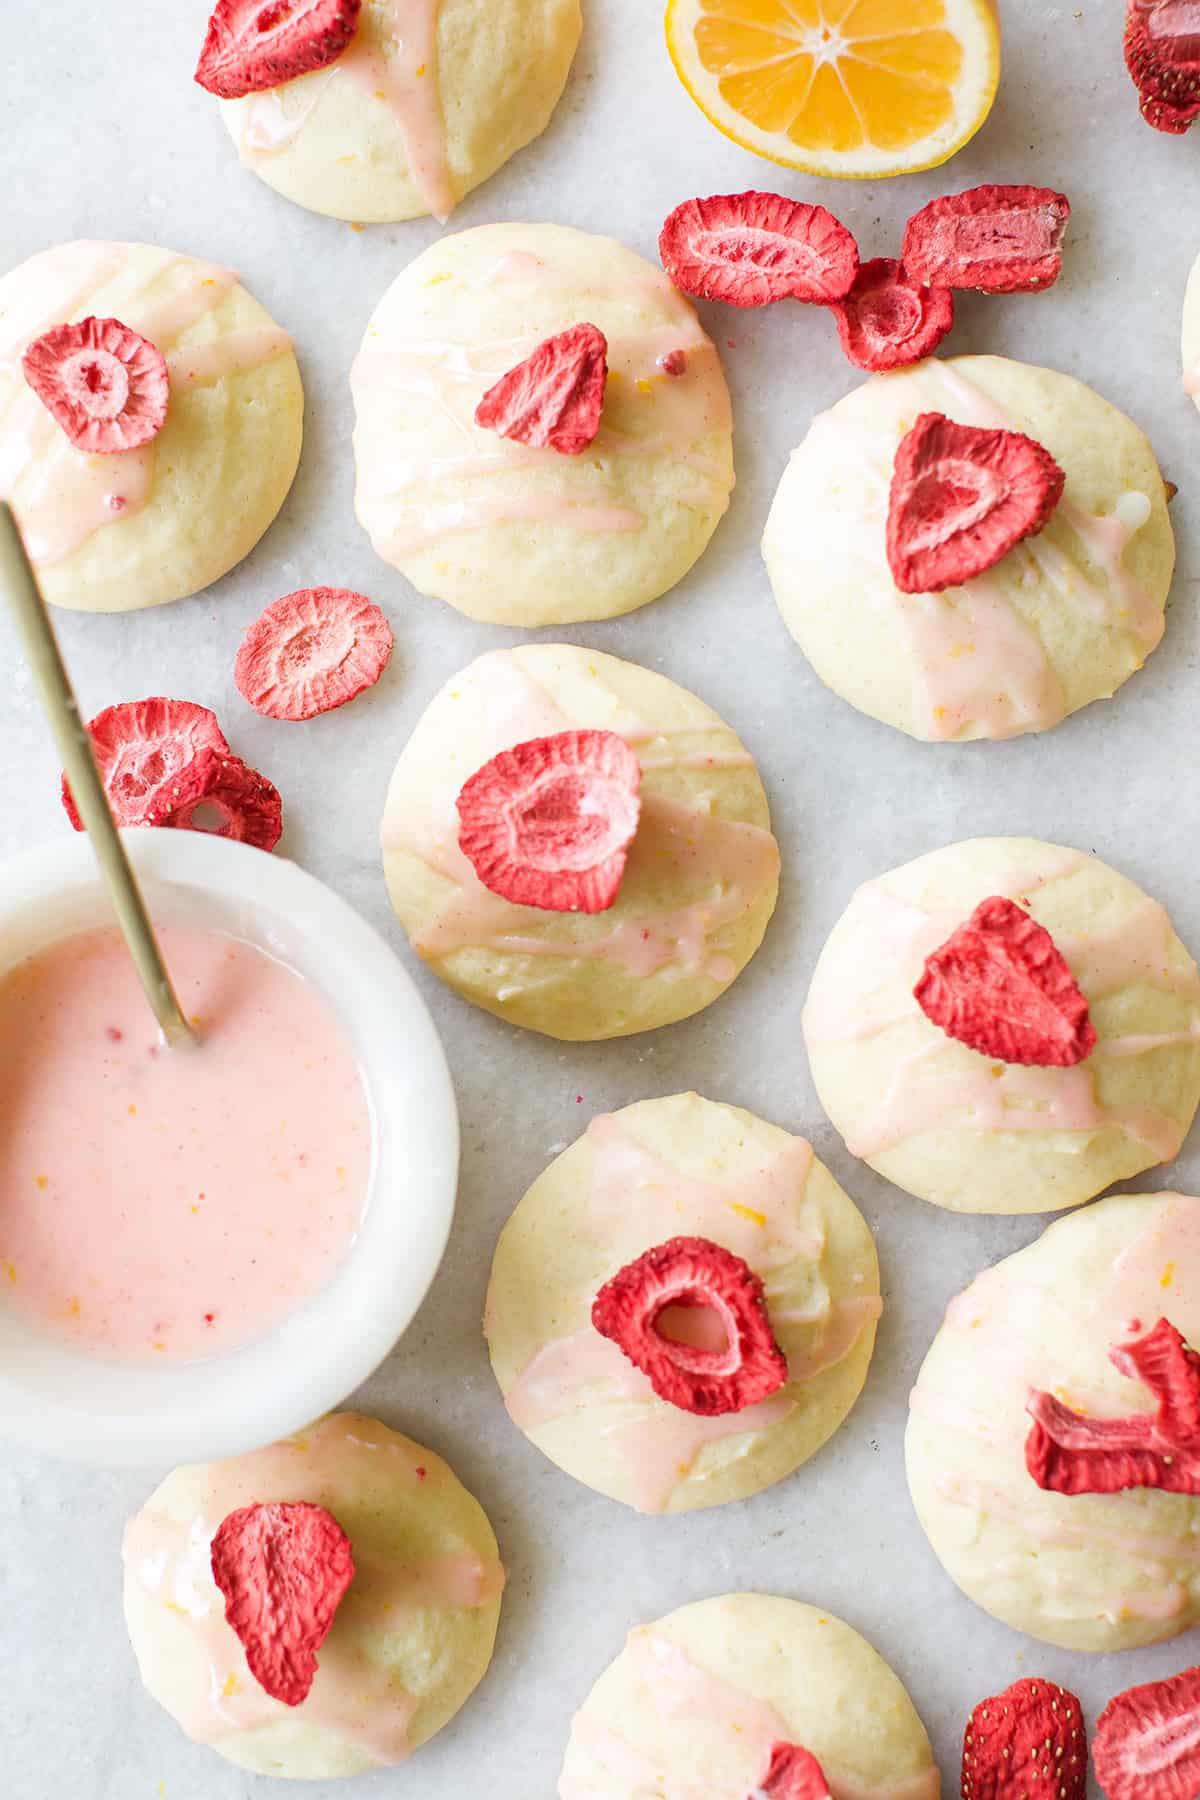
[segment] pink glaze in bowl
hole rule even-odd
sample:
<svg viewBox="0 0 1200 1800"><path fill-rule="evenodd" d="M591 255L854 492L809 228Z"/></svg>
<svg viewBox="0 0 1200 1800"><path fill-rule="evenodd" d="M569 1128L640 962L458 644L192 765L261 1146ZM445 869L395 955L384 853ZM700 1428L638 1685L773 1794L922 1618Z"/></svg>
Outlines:
<svg viewBox="0 0 1200 1800"><path fill-rule="evenodd" d="M143 830L122 833L155 920L223 930L265 949L309 980L333 1010L357 1055L370 1104L374 1144L366 1204L356 1237L325 1288L266 1335L227 1353L187 1362L141 1363L89 1354L53 1337L0 1302L0 1435L34 1450L103 1466L195 1462L234 1456L298 1429L341 1401L378 1366L414 1317L436 1273L452 1222L458 1167L458 1122L450 1076L439 1039L414 984L390 948L344 901L289 861L201 832ZM4 865L0 914L0 969L68 934L113 922L86 837L33 851Z"/></svg>

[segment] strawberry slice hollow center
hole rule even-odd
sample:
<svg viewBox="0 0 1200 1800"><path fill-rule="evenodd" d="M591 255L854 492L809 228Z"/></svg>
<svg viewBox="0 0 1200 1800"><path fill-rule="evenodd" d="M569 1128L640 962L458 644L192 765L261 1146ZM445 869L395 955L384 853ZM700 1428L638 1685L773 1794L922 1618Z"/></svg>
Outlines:
<svg viewBox="0 0 1200 1800"><path fill-rule="evenodd" d="M617 1272L597 1294L592 1310L592 1324L647 1376L656 1395L683 1410L706 1417L739 1412L776 1392L787 1379L787 1363L770 1327L762 1281L742 1258L706 1238L680 1237L656 1246Z"/></svg>
<svg viewBox="0 0 1200 1800"><path fill-rule="evenodd" d="M506 900L547 910L597 913L615 904L640 816L641 764L624 739L609 731L569 731L523 743L496 756L465 783L456 801L460 820L459 845L483 884Z"/></svg>
<svg viewBox="0 0 1200 1800"><path fill-rule="evenodd" d="M913 517L907 540L909 553L926 552L942 546L956 534L970 531L1001 503L1007 487L994 471L963 457L947 457L935 468L917 479L909 491L908 503Z"/></svg>

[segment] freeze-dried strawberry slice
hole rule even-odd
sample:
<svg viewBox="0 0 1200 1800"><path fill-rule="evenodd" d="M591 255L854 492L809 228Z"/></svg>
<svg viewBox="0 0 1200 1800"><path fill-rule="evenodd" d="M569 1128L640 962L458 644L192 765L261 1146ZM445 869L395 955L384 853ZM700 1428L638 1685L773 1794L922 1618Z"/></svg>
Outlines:
<svg viewBox="0 0 1200 1800"><path fill-rule="evenodd" d="M849 361L858 367L875 372L912 364L931 354L953 327L954 303L950 289L924 286L909 277L897 260L878 257L862 265L847 297L831 305L843 349Z"/></svg>
<svg viewBox="0 0 1200 1800"><path fill-rule="evenodd" d="M1057 1685L1034 1677L1016 1682L1001 1694L984 1700L973 1710L964 1735L961 1783L962 1800L1085 1800L1087 1780L1087 1741L1081 1705L1073 1693Z"/></svg>
<svg viewBox="0 0 1200 1800"><path fill-rule="evenodd" d="M331 64L343 53L355 33L363 0L219 0L211 16L193 80L212 93L227 100L271 88Z"/></svg>
<svg viewBox="0 0 1200 1800"><path fill-rule="evenodd" d="M980 903L967 921L928 957L913 993L925 1015L947 1035L983 1055L1006 1063L1046 1067L1068 1067L1084 1061L1097 1043L1087 1001L1048 932L1010 899L993 895Z"/></svg>
<svg viewBox="0 0 1200 1800"><path fill-rule="evenodd" d="M339 1605L354 1576L355 1566L350 1541L335 1518L323 1507L303 1502L275 1502L245 1506L224 1517L212 1540L210 1561L213 1578L225 1599L225 1618L242 1644L253 1677L269 1695L291 1707L303 1703L317 1673L316 1653L331 1629Z"/></svg>
<svg viewBox="0 0 1200 1800"><path fill-rule="evenodd" d="M620 1270L597 1294L591 1313L594 1328L617 1344L627 1358L648 1377L656 1395L683 1410L707 1416L739 1412L774 1394L788 1378L787 1361L772 1332L761 1280L743 1259L718 1244L699 1237L678 1237L655 1247ZM696 1348L667 1336L658 1327L663 1314L672 1307L710 1309L726 1334L723 1348Z"/></svg>
<svg viewBox="0 0 1200 1800"><path fill-rule="evenodd" d="M851 290L859 264L858 246L849 230L822 206L792 201L775 194L753 191L685 201L669 214L659 237L660 258L674 285L691 296L741 307L758 307L787 299L822 305L841 298Z"/></svg>
<svg viewBox="0 0 1200 1800"><path fill-rule="evenodd" d="M1172 134L1183 134L1200 114L1200 15L1194 0L1128 0L1124 47L1126 64L1139 93L1142 114L1155 129Z"/></svg>
<svg viewBox="0 0 1200 1800"><path fill-rule="evenodd" d="M938 592L965 582L994 566L1020 541L1043 530L1064 492L1065 473L1044 447L1023 433L961 425L938 413L921 414L896 449L886 535L887 556L895 584L904 593Z"/></svg>
<svg viewBox="0 0 1200 1800"><path fill-rule="evenodd" d="M955 195L938 197L908 220L902 250L903 267L914 280L936 286L973 289L995 294L1039 291L1055 283L1061 271L1061 247L1072 208L1066 196L1051 189L1018 185L986 185Z"/></svg>
<svg viewBox="0 0 1200 1800"><path fill-rule="evenodd" d="M545 910L599 913L615 904L639 818L641 770L637 757L621 736L605 730L566 731L525 742L495 756L465 783L457 798L460 846L484 886L507 900Z"/></svg>
<svg viewBox="0 0 1200 1800"><path fill-rule="evenodd" d="M1156 1412L1112 1419L1083 1416L1046 1391L1032 1391L1026 1406L1034 1422L1025 1442L1026 1469L1040 1488L1065 1494L1112 1493L1140 1487L1200 1496L1200 1354L1188 1347L1178 1330L1163 1317L1145 1337L1110 1349L1109 1358L1123 1375L1150 1388L1159 1403Z"/></svg>
<svg viewBox="0 0 1200 1800"><path fill-rule="evenodd" d="M383 612L360 593L330 587L317 587L288 594L268 606L246 633L235 662L235 683L243 696L260 714L280 720L303 721L346 704L378 681L392 653L394 638Z"/></svg>
<svg viewBox="0 0 1200 1800"><path fill-rule="evenodd" d="M92 318L57 326L32 341L21 356L25 379L76 449L95 454L118 453L143 446L156 436L166 421L169 399L169 375L164 357L153 343L114 318Z"/></svg>
<svg viewBox="0 0 1200 1800"><path fill-rule="evenodd" d="M89 724L94 754L116 823L122 827L144 825L164 786L203 747L225 752L229 748L215 715L208 708L186 701L158 697L112 705L97 715ZM75 831L84 829L65 775L62 779L62 801Z"/></svg>
<svg viewBox="0 0 1200 1800"><path fill-rule="evenodd" d="M1200 1793L1200 1667L1192 1667L1171 1678L1133 1687L1111 1700L1097 1721L1092 1750L1097 1779L1109 1800L1195 1800Z"/></svg>
<svg viewBox="0 0 1200 1800"><path fill-rule="evenodd" d="M746 1800L831 1800L829 1785L819 1762L810 1752L800 1746L784 1742L778 1742L773 1745L766 1769Z"/></svg>
<svg viewBox="0 0 1200 1800"><path fill-rule="evenodd" d="M578 455L595 439L600 426L607 375L607 342L603 333L593 324L581 323L541 342L527 358L503 375L481 398L474 415L476 425L536 448L549 448L565 455Z"/></svg>
<svg viewBox="0 0 1200 1800"><path fill-rule="evenodd" d="M142 822L150 826L204 831L271 851L282 833L282 801L277 789L263 776L230 753L206 746L163 784Z"/></svg>

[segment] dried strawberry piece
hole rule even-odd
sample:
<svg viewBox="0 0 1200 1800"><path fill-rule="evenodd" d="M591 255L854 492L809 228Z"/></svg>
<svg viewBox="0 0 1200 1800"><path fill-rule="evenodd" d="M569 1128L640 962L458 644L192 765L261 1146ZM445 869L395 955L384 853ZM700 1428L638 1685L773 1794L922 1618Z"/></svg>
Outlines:
<svg viewBox="0 0 1200 1800"><path fill-rule="evenodd" d="M218 0L210 19L193 80L219 98L235 98L274 87L333 63L349 45L358 23L362 0Z"/></svg>
<svg viewBox="0 0 1200 1800"><path fill-rule="evenodd" d="M253 1677L270 1696L292 1707L306 1699L317 1672L316 1653L331 1629L339 1605L354 1576L355 1566L350 1541L335 1518L323 1507L303 1502L248 1505L229 1514L218 1527L211 1544L212 1575L225 1600L225 1618L242 1644Z"/></svg>
<svg viewBox="0 0 1200 1800"><path fill-rule="evenodd" d="M122 827L142 826L158 801L162 788L204 747L227 752L228 745L213 711L188 701L157 697L111 705L89 723L93 751L116 823ZM84 829L65 775L62 779L62 802L76 832Z"/></svg>
<svg viewBox="0 0 1200 1800"><path fill-rule="evenodd" d="M74 446L81 451L99 454L119 453L145 445L157 435L166 421L169 399L169 375L164 357L153 343L114 318L92 318L57 326L32 341L21 356L24 378Z"/></svg>
<svg viewBox="0 0 1200 1800"><path fill-rule="evenodd" d="M591 1313L594 1328L617 1344L627 1358L648 1377L656 1395L683 1410L707 1416L739 1412L776 1392L788 1378L787 1361L772 1332L761 1280L743 1259L716 1243L700 1237L678 1237L655 1247L621 1269L597 1294ZM724 1348L705 1349L675 1341L656 1328L662 1315L672 1307L701 1307L714 1311L725 1331Z"/></svg>
<svg viewBox="0 0 1200 1800"><path fill-rule="evenodd" d="M946 1034L983 1055L1006 1063L1046 1067L1069 1067L1087 1059L1097 1042L1086 999L1049 933L1011 899L993 895L980 903L967 921L928 957L913 993L925 1015Z"/></svg>
<svg viewBox="0 0 1200 1800"><path fill-rule="evenodd" d="M1075 1695L1058 1685L1036 1678L1020 1680L1001 1694L984 1700L973 1710L964 1735L961 1783L962 1800L1085 1800L1087 1781L1087 1741L1081 1705Z"/></svg>
<svg viewBox="0 0 1200 1800"><path fill-rule="evenodd" d="M878 257L862 265L847 297L831 305L843 349L849 361L858 367L874 372L910 365L931 354L950 331L954 321L954 300L949 288L924 286L911 278L897 260Z"/></svg>
<svg viewBox="0 0 1200 1800"><path fill-rule="evenodd" d="M495 756L465 783L456 800L460 820L459 843L483 885L507 900L545 910L598 913L615 904L639 818L641 770L637 757L621 737L606 730L568 731L525 742Z"/></svg>
<svg viewBox="0 0 1200 1800"><path fill-rule="evenodd" d="M529 356L506 373L482 396L474 415L476 425L536 448L549 448L565 455L578 455L594 440L599 430L607 378L607 339L596 326L583 322L541 342Z"/></svg>
<svg viewBox="0 0 1200 1800"><path fill-rule="evenodd" d="M972 289L994 294L1034 292L1054 284L1061 271L1061 246L1072 208L1066 196L1054 190L1023 185L985 185L959 194L937 198L910 218L906 227L902 252L903 267L914 280L935 286Z"/></svg>
<svg viewBox="0 0 1200 1800"><path fill-rule="evenodd" d="M1139 92L1142 114L1156 130L1178 135L1188 130L1200 112L1200 18L1193 0L1128 0L1124 44L1125 63Z"/></svg>
<svg viewBox="0 0 1200 1800"><path fill-rule="evenodd" d="M363 595L345 589L317 587L293 592L269 605L246 633L235 662L235 682L243 697L262 715L280 720L303 721L344 705L378 682L395 645L392 632L382 611Z"/></svg>
<svg viewBox="0 0 1200 1800"><path fill-rule="evenodd" d="M938 413L920 414L897 448L891 485L886 540L888 560L896 586L905 593L939 592L969 580L997 564L1020 541L1043 530L1063 494L1066 475L1045 447L1023 433L961 425Z"/></svg>
<svg viewBox="0 0 1200 1800"><path fill-rule="evenodd" d="M1155 1412L1114 1419L1087 1417L1072 1410L1049 1392L1032 1391L1026 1408L1035 1421L1025 1441L1026 1469L1040 1488L1065 1494L1112 1493L1140 1487L1200 1496L1200 1354L1188 1347L1178 1330L1163 1317L1145 1337L1109 1350L1110 1359L1123 1375L1150 1388L1159 1403Z"/></svg>
<svg viewBox="0 0 1200 1800"><path fill-rule="evenodd" d="M1109 1800L1194 1800L1200 1792L1200 1667L1192 1667L1171 1678L1133 1687L1111 1700L1098 1719L1092 1749L1096 1776Z"/></svg>
<svg viewBox="0 0 1200 1800"><path fill-rule="evenodd" d="M694 297L741 307L757 307L788 299L824 305L849 293L859 266L858 245L849 230L822 206L792 201L775 194L750 191L685 201L670 213L659 236L661 263L677 287Z"/></svg>
<svg viewBox="0 0 1200 1800"><path fill-rule="evenodd" d="M282 834L282 801L277 789L263 776L230 753L206 746L161 786L154 803L147 811L143 823L150 826L203 831L271 851Z"/></svg>
<svg viewBox="0 0 1200 1800"><path fill-rule="evenodd" d="M831 1800L829 1785L818 1759L803 1747L785 1742L778 1742L773 1745L766 1770L746 1800Z"/></svg>

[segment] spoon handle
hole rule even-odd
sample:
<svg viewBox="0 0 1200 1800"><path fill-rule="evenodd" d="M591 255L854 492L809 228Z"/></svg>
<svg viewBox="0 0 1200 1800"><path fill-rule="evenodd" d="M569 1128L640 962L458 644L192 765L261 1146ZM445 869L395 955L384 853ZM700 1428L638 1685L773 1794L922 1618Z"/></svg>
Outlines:
<svg viewBox="0 0 1200 1800"><path fill-rule="evenodd" d="M48 612L9 505L0 500L0 588L8 600L75 800L112 900L120 926L149 1003L167 1043L173 1047L196 1041L180 1006L113 816Z"/></svg>

